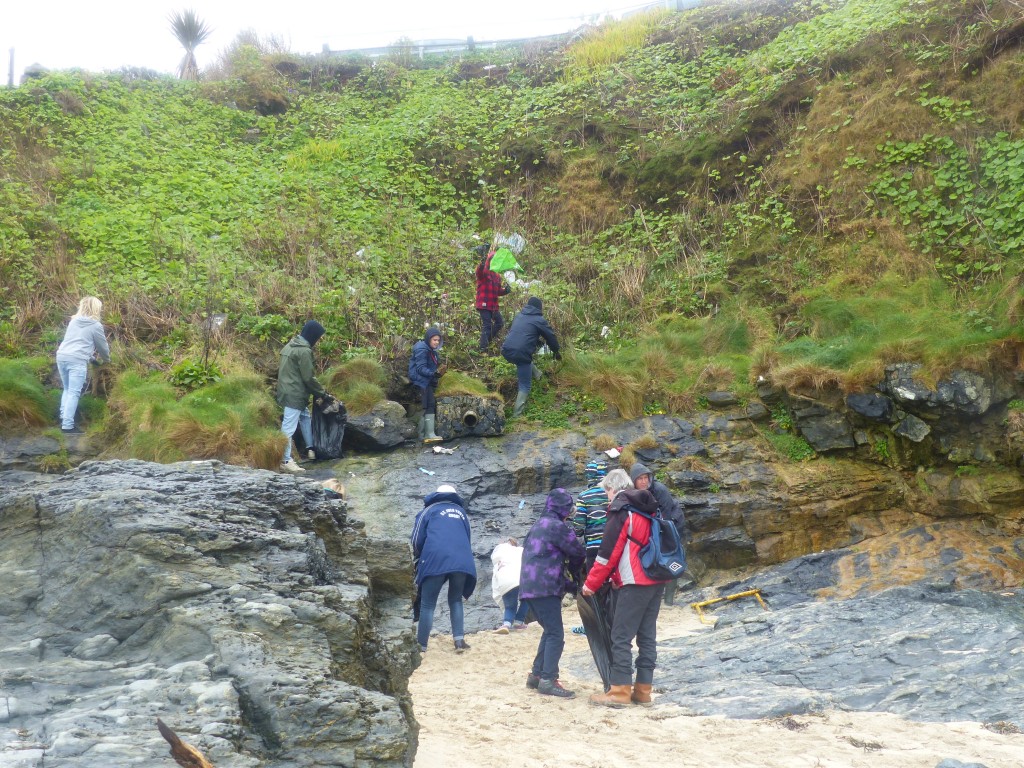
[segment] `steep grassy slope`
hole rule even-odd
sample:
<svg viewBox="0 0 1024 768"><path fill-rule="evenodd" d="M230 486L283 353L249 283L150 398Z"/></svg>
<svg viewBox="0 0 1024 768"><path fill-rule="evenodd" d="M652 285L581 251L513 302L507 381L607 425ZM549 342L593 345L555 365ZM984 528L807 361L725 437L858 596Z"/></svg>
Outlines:
<svg viewBox="0 0 1024 768"><path fill-rule="evenodd" d="M530 241L522 262L562 336L576 349L561 380L626 411L683 407L710 386L744 387L759 374L787 383L857 388L893 359L919 360L935 371L954 365L1022 367L1021 247L1024 243L1024 15L1016 1L880 0L780 3L714 3L685 13L649 15L597 28L561 50L509 51L412 69L390 60L362 67L252 54L219 81L199 84L115 75L55 74L0 94L0 355L19 356L50 349L79 293L97 293L107 302L109 323L128 356L160 368L206 356L211 344L223 368L247 358L270 370L278 341L311 315L331 329L322 351L327 364L361 352L391 356L393 334L417 335L427 320L447 323L450 353L459 361L473 344L471 235L519 231ZM212 341L202 330L202 316L226 312L231 334ZM264 116L240 106L287 104L285 113ZM509 373L495 363L482 371L498 378Z"/></svg>

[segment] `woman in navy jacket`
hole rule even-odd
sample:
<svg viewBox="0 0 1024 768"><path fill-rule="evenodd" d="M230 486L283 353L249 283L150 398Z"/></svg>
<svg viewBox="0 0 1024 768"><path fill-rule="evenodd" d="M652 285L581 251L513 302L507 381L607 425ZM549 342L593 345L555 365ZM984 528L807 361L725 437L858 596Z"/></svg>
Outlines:
<svg viewBox="0 0 1024 768"><path fill-rule="evenodd" d="M417 638L421 651L426 651L437 601L442 585L448 583L448 602L456 652L460 653L470 648L464 639L464 610L462 600L472 595L476 585L476 568L471 546L471 533L464 502L452 485L440 485L436 491L424 497L424 507L415 519L411 540L416 566L415 579L419 594L419 620Z"/></svg>

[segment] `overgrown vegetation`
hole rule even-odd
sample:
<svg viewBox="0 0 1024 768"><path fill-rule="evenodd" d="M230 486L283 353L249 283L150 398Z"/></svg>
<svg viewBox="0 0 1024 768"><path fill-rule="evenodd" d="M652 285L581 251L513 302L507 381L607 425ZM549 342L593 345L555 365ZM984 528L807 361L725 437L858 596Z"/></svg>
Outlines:
<svg viewBox="0 0 1024 768"><path fill-rule="evenodd" d="M727 387L747 396L758 377L795 389L854 391L874 382L888 361L919 361L932 376L956 367L1024 366L1024 280L1018 255L1024 242L1024 58L1019 5L1011 0L753 0L607 22L559 50L510 49L421 62L401 52L380 61L292 55L281 43L245 32L198 83L133 70L110 74L54 73L0 93L0 354L17 359L53 351L68 309L86 292L102 296L109 330L130 359L159 373L121 369L104 432L122 453L151 458L216 455L268 465L276 417L268 392L280 346L311 316L329 329L317 349L331 383L355 414L381 397L424 324L443 322L453 392L479 386L455 372L472 370L489 390L506 392L514 378L503 362L470 362L478 326L473 304L473 236L519 231L530 243L520 260L568 352L531 396L527 417L557 429L610 407L625 417L690 409L709 390ZM35 364L0 364L0 416L9 424L50 424L55 402ZM200 331L215 313L226 314L228 330L214 345ZM503 302L508 318L526 299L519 288ZM785 455L800 459L800 445L778 446Z"/></svg>

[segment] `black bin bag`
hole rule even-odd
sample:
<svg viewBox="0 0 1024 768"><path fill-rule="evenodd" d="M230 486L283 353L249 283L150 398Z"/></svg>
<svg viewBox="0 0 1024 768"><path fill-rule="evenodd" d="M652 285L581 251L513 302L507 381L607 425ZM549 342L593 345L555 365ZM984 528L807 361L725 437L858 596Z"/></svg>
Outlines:
<svg viewBox="0 0 1024 768"><path fill-rule="evenodd" d="M324 398L322 403L315 402L312 411L312 426L313 446L317 459L339 459L343 457L343 441L345 429L347 422L347 412L343 403L333 398Z"/></svg>

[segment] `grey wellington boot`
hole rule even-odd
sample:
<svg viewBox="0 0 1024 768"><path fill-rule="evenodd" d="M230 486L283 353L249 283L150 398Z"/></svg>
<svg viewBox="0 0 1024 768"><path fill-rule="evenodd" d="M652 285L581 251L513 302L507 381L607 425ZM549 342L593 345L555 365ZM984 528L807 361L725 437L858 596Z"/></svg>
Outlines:
<svg viewBox="0 0 1024 768"><path fill-rule="evenodd" d="M517 417L521 416L524 410L529 393L519 389L513 411L513 417Z"/></svg>
<svg viewBox="0 0 1024 768"><path fill-rule="evenodd" d="M425 436L425 418L422 414L418 421L418 438L422 441Z"/></svg>
<svg viewBox="0 0 1024 768"><path fill-rule="evenodd" d="M423 442L428 443L442 441L443 438L435 434L435 414L424 415L424 431Z"/></svg>
<svg viewBox="0 0 1024 768"><path fill-rule="evenodd" d="M539 381L543 376L542 372L537 365L531 363L531 374L533 379Z"/></svg>

